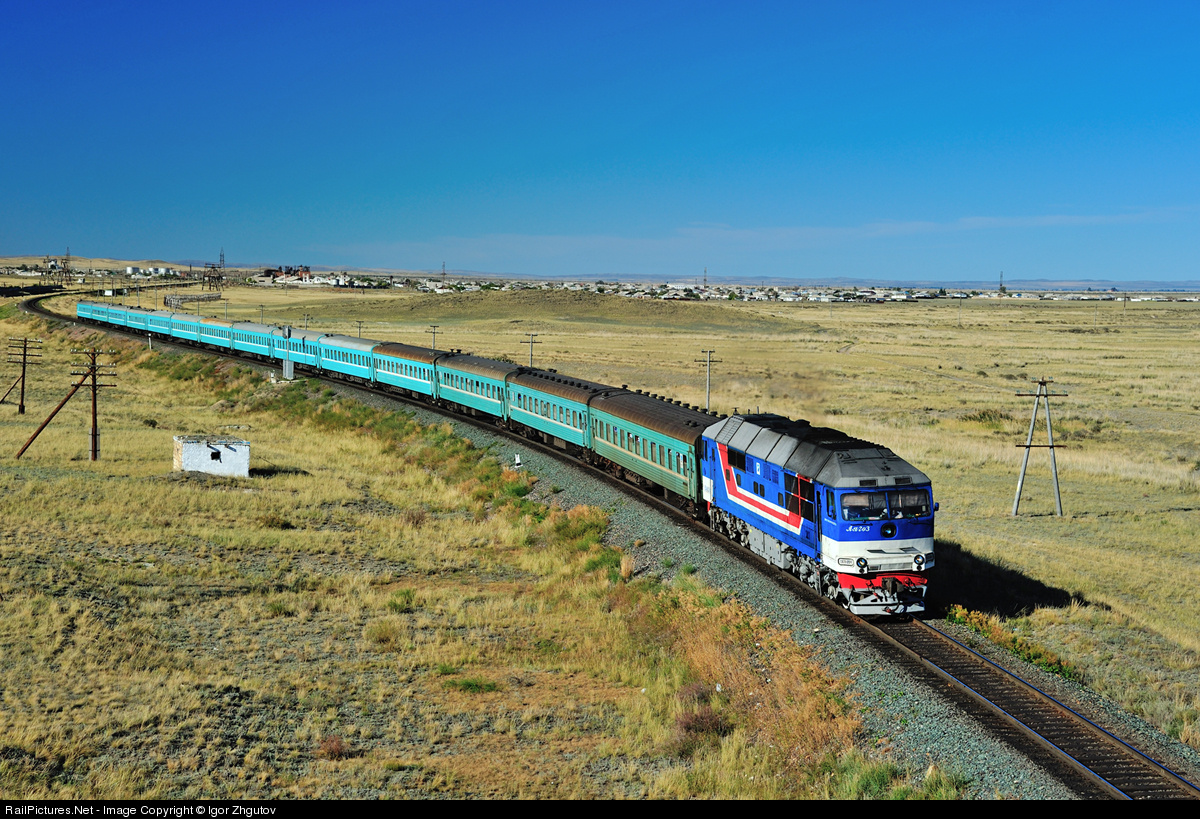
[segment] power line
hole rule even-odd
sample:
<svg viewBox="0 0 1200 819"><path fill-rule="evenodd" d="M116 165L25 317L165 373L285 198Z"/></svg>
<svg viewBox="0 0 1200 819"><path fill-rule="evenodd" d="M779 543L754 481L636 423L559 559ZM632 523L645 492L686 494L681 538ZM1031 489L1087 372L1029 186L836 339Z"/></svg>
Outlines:
<svg viewBox="0 0 1200 819"><path fill-rule="evenodd" d="M20 386L18 409L19 416L25 414L25 406L26 370L27 364L41 364L42 362L28 360L32 358L40 360L42 339L10 338L8 348L8 363L21 363L21 372L19 377L0 400L1 404L18 385Z"/></svg>
<svg viewBox="0 0 1200 819"><path fill-rule="evenodd" d="M89 439L89 448L90 460L95 461L99 459L99 436L97 416L97 396L99 388L112 387L116 384L98 382L100 378L115 377L114 365L97 363L98 355L112 355L115 351L101 351L94 347L83 350L73 350L72 353L83 354L87 361L74 363L71 374L80 376L79 380L73 385L68 393L33 434L17 454L18 460L77 391L91 380L90 388L92 395L92 423Z"/></svg>

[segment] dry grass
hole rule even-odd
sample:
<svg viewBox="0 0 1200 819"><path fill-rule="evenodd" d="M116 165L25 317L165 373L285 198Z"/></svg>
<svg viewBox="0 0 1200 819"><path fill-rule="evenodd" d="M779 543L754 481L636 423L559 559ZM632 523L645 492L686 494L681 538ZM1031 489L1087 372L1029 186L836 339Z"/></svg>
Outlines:
<svg viewBox="0 0 1200 819"><path fill-rule="evenodd" d="M229 290L231 316L256 319L260 303L270 320L301 323L306 312L320 330L357 334L356 320L365 320L364 335L429 345L428 324L440 324L439 344L524 361L523 333L539 332L538 364L605 382L644 387L697 404L704 403L704 372L694 361L701 349L716 348L712 404L720 411L763 409L827 424L889 446L931 475L940 503L939 530L943 553L936 601L1005 616L1070 606L1073 599L1101 607L1130 625L1122 637L1104 631L1104 652L1133 658L1137 670L1118 699L1137 703L1159 670L1136 658L1158 656L1151 643L1162 638L1192 660L1200 658L1200 572L1192 543L1200 518L1200 306L1194 303L1044 302L1009 300L872 305L763 304L759 303L675 304L563 293L471 294L446 298L382 292L350 297L333 292ZM1056 390L1071 393L1053 404L1066 519L1056 518L1044 451L1034 451L1020 518L1009 515L1032 401L1014 394L1029 391L1030 378L1053 376ZM1195 720L1154 717L1161 709L1186 715L1170 695L1138 709L1176 736ZM1089 659L1066 646L1063 659L1085 669ZM1040 619L1031 618L1032 638L1039 639ZM1200 697L1193 683L1184 702Z"/></svg>
<svg viewBox="0 0 1200 819"><path fill-rule="evenodd" d="M539 332L538 364L585 377L667 393L690 403L704 404L704 372L694 361L701 349L717 348L712 403L720 411L761 409L828 424L891 447L930 474L940 502L939 531L943 553L935 602L1009 616L1085 601L1130 625L1122 633L1103 631L1104 655L1132 658L1136 669L1117 697L1174 735L1197 736L1189 714L1200 688L1187 684L1187 696L1164 695L1148 705L1141 693L1161 671L1139 659L1158 655L1153 642L1164 639L1191 662L1200 660L1200 570L1192 544L1200 519L1200 305L1194 303L1044 302L1009 300L872 305L763 304L759 303L676 304L562 293L472 294L448 297L377 293L350 298L334 293L231 290L231 311L249 317L261 302L278 321L295 321L308 312L320 330L357 333L353 320L365 320L364 335L428 345L428 324L440 323L439 344L523 361L522 333ZM1057 519L1044 451L1034 451L1019 518L1010 515L1032 400L1016 396L1042 375L1056 378L1054 418L1066 518ZM1064 660L1086 670L1090 658L1066 645ZM1025 627L1041 642L1042 621L1034 616ZM1078 620L1074 627L1089 632L1089 621Z"/></svg>
<svg viewBox="0 0 1200 819"><path fill-rule="evenodd" d="M254 370L191 356L165 356L79 328L61 333L9 317L0 320L8 335L43 334L49 366L32 381L25 418L0 406L0 451L13 453L66 387L57 373L72 348L94 343L118 349L119 386L101 397L102 458L86 460L86 404L71 403L21 461L0 460L0 698L0 796L11 798L490 796L546 797L819 795L829 786L828 759L855 759L847 740L854 714L830 681L788 640L691 580L672 590L636 574L627 554L604 544L605 520L596 509L553 510L525 500L532 478L507 470L444 427L420 427L403 416L365 409L316 384L272 385ZM171 434L231 430L253 441L253 476L247 481L171 474ZM676 751L681 686L715 673L703 650L720 652L735 695L709 704L730 727L683 759ZM832 726L772 726L746 709L754 703L790 708L796 720L837 712ZM772 689L755 683L764 668L779 681L808 668L802 703L780 703ZM731 628L731 644L695 645L691 634L711 617ZM888 787L907 788L904 772L890 771ZM749 634L770 649L748 651ZM648 627L662 639L642 640Z"/></svg>

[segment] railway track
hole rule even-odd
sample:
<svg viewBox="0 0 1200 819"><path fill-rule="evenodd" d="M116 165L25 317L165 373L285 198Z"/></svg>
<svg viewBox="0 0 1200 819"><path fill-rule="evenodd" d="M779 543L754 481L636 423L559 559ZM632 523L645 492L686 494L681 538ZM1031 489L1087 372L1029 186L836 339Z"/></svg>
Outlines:
<svg viewBox="0 0 1200 819"><path fill-rule="evenodd" d="M912 620L870 623L866 625L901 648L948 683L958 686L994 714L1068 764L1082 780L1107 796L1118 799L1200 799L1199 788L1026 681L924 623Z"/></svg>
<svg viewBox="0 0 1200 819"><path fill-rule="evenodd" d="M1085 798L1141 799L1200 799L1200 788L1006 669L918 620L882 620L869 622L847 612L816 593L793 576L764 563L741 546L723 538L661 499L599 470L589 469L592 474L691 528L696 533L760 571L773 576L806 603L821 608L830 619L854 632L892 661L901 662L941 694L957 702L984 727L1057 776L1062 782ZM440 413L497 434L507 435L546 454L584 468L587 464L559 450L517 435L492 423L364 385L327 377L332 382ZM76 321L52 312L39 305L44 296L25 301L21 308L53 320ZM251 361L231 354L168 341L185 350L196 349L234 359ZM121 333L140 339L142 335L104 326L104 331Z"/></svg>

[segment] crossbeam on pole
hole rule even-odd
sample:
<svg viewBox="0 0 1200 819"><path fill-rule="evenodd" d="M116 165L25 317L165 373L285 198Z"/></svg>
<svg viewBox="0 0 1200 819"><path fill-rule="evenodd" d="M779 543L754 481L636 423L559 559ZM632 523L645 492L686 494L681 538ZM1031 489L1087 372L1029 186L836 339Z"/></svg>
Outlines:
<svg viewBox="0 0 1200 819"><path fill-rule="evenodd" d="M1050 412L1050 397L1067 397L1067 393L1055 394L1049 393L1048 386L1054 379L1042 378L1037 381L1038 387L1036 393L1017 393L1018 397L1034 397L1035 401L1026 441L1023 446L1025 450L1013 505L1012 515L1017 517L1031 448L1048 448L1055 495L1057 517L1063 517L1063 512L1060 488L1057 471L1055 452L1056 446L1053 439L1052 424ZM1036 445L1032 442L1036 424L1039 405L1043 397L1045 401L1045 413L1048 441L1047 445Z"/></svg>

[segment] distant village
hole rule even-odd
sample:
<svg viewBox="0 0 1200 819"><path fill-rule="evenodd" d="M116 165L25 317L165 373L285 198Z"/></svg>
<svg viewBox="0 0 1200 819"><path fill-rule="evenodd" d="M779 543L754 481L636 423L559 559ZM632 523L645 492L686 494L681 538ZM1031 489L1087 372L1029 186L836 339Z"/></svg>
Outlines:
<svg viewBox="0 0 1200 819"><path fill-rule="evenodd" d="M506 279L483 277L370 273L344 271L315 273L306 265L256 269L220 268L223 286L371 289L401 289L411 292L442 294L487 291L555 290L613 295L630 298L684 301L729 300L780 302L911 302L933 299L985 299L1179 301L1200 301L1194 294L1144 294L1136 296L1113 288L1106 290L1066 290L1010 291L1002 284L991 290L938 289L886 286L858 287L809 285L791 286L668 281L660 283L597 280L593 282L553 280ZM49 276L65 284L84 284L120 278L136 281L185 281L211 277L215 266L193 269L160 266L81 270L67 261L48 257L40 264L0 268L0 273L24 276Z"/></svg>

